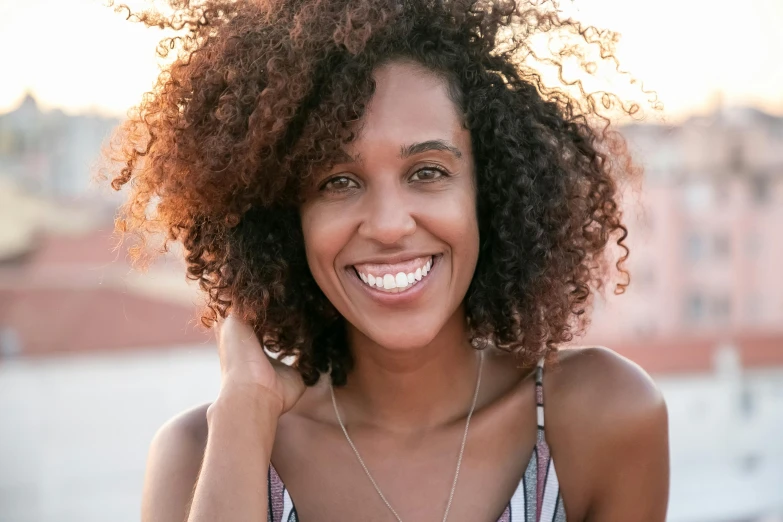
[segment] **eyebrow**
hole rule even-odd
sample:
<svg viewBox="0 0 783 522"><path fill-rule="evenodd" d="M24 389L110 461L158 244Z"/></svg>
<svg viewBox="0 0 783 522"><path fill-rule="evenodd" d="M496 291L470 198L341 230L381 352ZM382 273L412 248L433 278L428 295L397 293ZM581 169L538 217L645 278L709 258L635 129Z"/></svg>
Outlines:
<svg viewBox="0 0 783 522"><path fill-rule="evenodd" d="M442 151L449 152L457 158L463 157L460 149L446 141L442 140L428 140L423 142L419 142L401 146L399 157L405 159L415 155L430 151ZM362 163L362 159L360 155L352 156L341 148L337 153L336 163L341 164Z"/></svg>
<svg viewBox="0 0 783 522"><path fill-rule="evenodd" d="M449 152L458 158L462 158L462 152L455 146L443 140L427 140L429 141L420 142L402 146L400 150L400 158L407 158L414 155L433 150Z"/></svg>

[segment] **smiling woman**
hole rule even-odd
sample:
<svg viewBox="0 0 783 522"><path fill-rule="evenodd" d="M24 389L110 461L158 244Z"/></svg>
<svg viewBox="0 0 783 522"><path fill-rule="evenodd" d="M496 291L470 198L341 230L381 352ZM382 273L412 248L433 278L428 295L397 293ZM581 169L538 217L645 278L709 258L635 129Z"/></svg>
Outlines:
<svg viewBox="0 0 783 522"><path fill-rule="evenodd" d="M118 136L123 164L113 187L132 186L117 228L142 232L163 231L187 248L188 276L197 280L210 300L203 319L217 326L223 380L216 402L183 414L164 426L153 441L144 495L144 520L569 520L662 521L666 510L668 462L665 407L659 393L642 370L604 348L558 350L585 326L592 293L603 284L613 264L625 276L622 266L628 251L617 201L617 179L632 172L622 141L601 122L598 100L608 109L619 101L606 92L572 97L563 89L544 86L529 57L557 64L557 56L541 58L531 44L539 35L577 35L611 61L611 34L561 19L553 8L513 1L282 0L263 3L205 0L201 2L171 1L171 18L150 12L135 16L148 25L173 26L187 32L182 39L164 42L162 49L179 46L179 55ZM626 253L616 262L606 253L611 240ZM290 367L264 353L290 357Z"/></svg>
<svg viewBox="0 0 783 522"><path fill-rule="evenodd" d="M352 162L336 164L314 178L314 190L305 193L300 210L305 249L309 268L316 282L343 319L386 349L409 350L432 343L444 323L460 307L475 272L479 241L471 138L448 94L448 85L444 79L413 62L397 60L377 68L373 75L376 87L361 121L354 130L356 137L344 147ZM417 271L420 283L415 285Z"/></svg>

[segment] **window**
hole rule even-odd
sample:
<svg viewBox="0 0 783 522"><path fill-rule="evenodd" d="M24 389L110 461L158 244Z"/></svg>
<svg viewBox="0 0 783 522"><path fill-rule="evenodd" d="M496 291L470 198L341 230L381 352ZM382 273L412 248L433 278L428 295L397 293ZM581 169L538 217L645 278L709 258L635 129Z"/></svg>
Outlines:
<svg viewBox="0 0 783 522"><path fill-rule="evenodd" d="M700 292L692 292L686 297L685 310L686 320L693 323L699 322L704 317L705 302L704 298Z"/></svg>
<svg viewBox="0 0 783 522"><path fill-rule="evenodd" d="M721 296L713 300L712 305L712 313L713 317L717 319L724 320L729 319L731 312L731 300L729 296Z"/></svg>
<svg viewBox="0 0 783 522"><path fill-rule="evenodd" d="M763 175L758 175L751 178L750 182L751 202L757 205L761 205L767 203L770 198L771 189L770 184L770 177Z"/></svg>
<svg viewBox="0 0 783 522"><path fill-rule="evenodd" d="M725 233L720 233L714 237L713 250L715 257L720 259L724 259L729 256L730 252L730 241L728 235Z"/></svg>
<svg viewBox="0 0 783 522"><path fill-rule="evenodd" d="M704 253L704 242L702 237L697 233L694 232L689 234L686 239L686 255L688 260L695 262L702 258Z"/></svg>

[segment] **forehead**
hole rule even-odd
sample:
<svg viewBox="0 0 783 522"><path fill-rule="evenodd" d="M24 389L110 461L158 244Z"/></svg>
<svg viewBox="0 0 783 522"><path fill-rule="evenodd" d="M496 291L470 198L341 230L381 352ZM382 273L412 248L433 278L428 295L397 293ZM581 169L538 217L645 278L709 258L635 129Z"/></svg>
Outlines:
<svg viewBox="0 0 783 522"><path fill-rule="evenodd" d="M375 91L362 118L360 133L349 148L360 147L365 144L400 144L439 139L446 139L460 145L464 145L464 136L467 132L463 127L458 108L449 96L448 83L444 78L416 64L404 62L395 62L380 67L373 75L376 85Z"/></svg>

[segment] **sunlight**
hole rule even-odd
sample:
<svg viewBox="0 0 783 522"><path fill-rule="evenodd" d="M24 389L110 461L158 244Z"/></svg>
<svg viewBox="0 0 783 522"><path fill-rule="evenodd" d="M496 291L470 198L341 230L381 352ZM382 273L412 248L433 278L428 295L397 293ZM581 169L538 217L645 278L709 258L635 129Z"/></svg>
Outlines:
<svg viewBox="0 0 783 522"><path fill-rule="evenodd" d="M783 53L783 40L777 36L777 28L783 19L783 3L760 0L747 0L741 9L720 8L708 0L659 0L645 3L616 0L562 2L564 10L587 23L612 29L623 35L617 50L621 64L644 82L645 87L656 90L665 105L665 118L675 121L688 114L707 111L720 99L731 105L751 104L772 112L783 112L783 69L775 62ZM44 108L60 107L69 112L90 111L121 115L152 87L159 70L155 47L162 33L127 21L97 0L28 0L3 9L0 19L0 48L17 50L0 54L0 66L4 79L0 84L0 111L7 111L16 105L27 91L31 91ZM146 6L147 2L129 1L132 6Z"/></svg>

